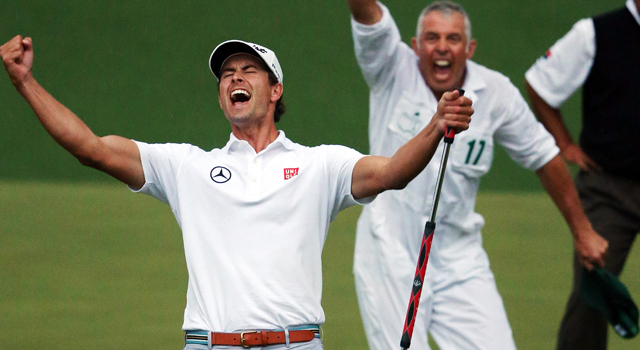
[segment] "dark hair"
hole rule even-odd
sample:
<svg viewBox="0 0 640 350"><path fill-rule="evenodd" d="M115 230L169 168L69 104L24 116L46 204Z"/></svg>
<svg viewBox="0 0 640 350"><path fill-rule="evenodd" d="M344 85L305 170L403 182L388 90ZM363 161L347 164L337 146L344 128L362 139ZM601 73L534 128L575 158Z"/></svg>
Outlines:
<svg viewBox="0 0 640 350"><path fill-rule="evenodd" d="M283 100L283 94L276 103L274 114L274 122L280 121L282 115L286 113L286 107ZM278 80L274 73L261 61L263 63L263 67L268 73L269 84L272 86L276 85L278 82ZM220 80L218 80L217 83L218 93L220 86Z"/></svg>
<svg viewBox="0 0 640 350"><path fill-rule="evenodd" d="M278 122L281 118L282 115L286 113L286 107L283 100L283 94L282 94L279 99L276 103L274 115L274 122ZM268 76L270 85L273 86L278 83L278 80L274 73L270 70L268 70Z"/></svg>

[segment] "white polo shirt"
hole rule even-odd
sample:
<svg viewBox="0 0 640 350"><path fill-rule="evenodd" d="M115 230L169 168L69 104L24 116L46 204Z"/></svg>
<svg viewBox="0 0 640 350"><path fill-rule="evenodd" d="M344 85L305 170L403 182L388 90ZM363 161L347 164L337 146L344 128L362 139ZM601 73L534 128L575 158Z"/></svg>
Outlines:
<svg viewBox="0 0 640 350"><path fill-rule="evenodd" d="M525 74L527 81L543 100L553 107L558 108L586 81L594 62L596 52L595 29L592 18L588 18L579 20L566 35L558 40L542 57L538 58L536 62ZM640 26L640 16L633 0L627 0L625 5Z"/></svg>
<svg viewBox="0 0 640 350"><path fill-rule="evenodd" d="M329 145L307 147L291 142L280 130L277 139L257 155L249 143L232 135L225 148L206 151L189 144L148 144L137 141L145 176L145 185L139 190L169 204L182 230L189 278L183 329L228 332L250 329L282 329L289 326L307 324L322 324L325 319L320 303L322 287L321 253L329 225L339 211L356 203L350 192L353 168L362 155L357 151L343 146Z"/></svg>

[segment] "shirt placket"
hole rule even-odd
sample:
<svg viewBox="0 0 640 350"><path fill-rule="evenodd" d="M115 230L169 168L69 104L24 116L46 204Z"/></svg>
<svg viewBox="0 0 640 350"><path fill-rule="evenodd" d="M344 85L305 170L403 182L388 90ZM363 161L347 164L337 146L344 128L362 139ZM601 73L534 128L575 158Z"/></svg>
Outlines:
<svg viewBox="0 0 640 350"><path fill-rule="evenodd" d="M259 197L261 185L262 175L262 158L257 156L253 156L249 161L249 183L247 187L247 197L250 199L254 199Z"/></svg>

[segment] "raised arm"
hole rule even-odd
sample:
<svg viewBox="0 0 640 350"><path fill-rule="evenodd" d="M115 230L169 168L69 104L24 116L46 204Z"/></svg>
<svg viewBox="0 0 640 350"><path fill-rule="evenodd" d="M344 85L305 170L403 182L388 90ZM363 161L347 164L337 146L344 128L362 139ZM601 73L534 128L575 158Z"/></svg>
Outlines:
<svg viewBox="0 0 640 350"><path fill-rule="evenodd" d="M348 4L351 12L354 18L357 22L369 25L376 23L380 21L382 17L382 13L381 9L377 6L376 0L348 0Z"/></svg>
<svg viewBox="0 0 640 350"><path fill-rule="evenodd" d="M525 79L525 84L532 106L534 112L538 119L553 136L560 150L562 157L568 161L577 165L582 169L586 171L600 171L599 165L584 153L580 147L575 143L568 130L563 120L562 115L560 110L552 107L543 99L537 93Z"/></svg>
<svg viewBox="0 0 640 350"><path fill-rule="evenodd" d="M590 270L595 266L604 266L604 260L608 245L607 241L595 232L584 212L579 200L578 194L566 165L558 155L536 172L543 186L550 196L562 214L570 228L574 241L574 247L579 259L580 263Z"/></svg>
<svg viewBox="0 0 640 350"><path fill-rule="evenodd" d="M352 183L352 193L355 198L363 198L372 196L387 190L404 188L412 180L426 167L436 150L447 128L451 126L457 133L467 129L473 113L471 100L463 96L459 96L458 90L452 92L448 92L443 95L438 105L437 111L428 125L417 135L398 150L393 157L367 156L359 160L354 167Z"/></svg>
<svg viewBox="0 0 640 350"><path fill-rule="evenodd" d="M31 38L24 38L17 36L0 47L0 56L11 81L18 91L30 105L41 123L54 140L74 156L83 164L100 170L110 175L136 189L141 188L145 181L138 148L133 141L117 136L98 137L72 112L53 97L35 81L31 73L31 68L33 64L33 46Z"/></svg>

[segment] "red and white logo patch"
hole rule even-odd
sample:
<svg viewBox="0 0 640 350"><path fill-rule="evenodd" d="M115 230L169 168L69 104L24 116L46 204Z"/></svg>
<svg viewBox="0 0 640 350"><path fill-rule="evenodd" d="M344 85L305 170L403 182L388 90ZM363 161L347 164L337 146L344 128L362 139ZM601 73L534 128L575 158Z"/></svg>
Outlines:
<svg viewBox="0 0 640 350"><path fill-rule="evenodd" d="M284 180L287 180L293 177L294 176L298 175L299 171L299 168L284 168Z"/></svg>

